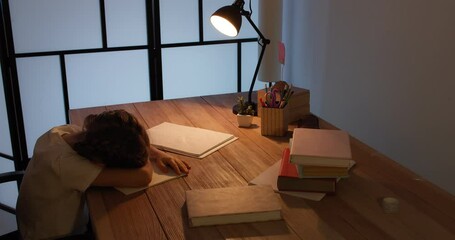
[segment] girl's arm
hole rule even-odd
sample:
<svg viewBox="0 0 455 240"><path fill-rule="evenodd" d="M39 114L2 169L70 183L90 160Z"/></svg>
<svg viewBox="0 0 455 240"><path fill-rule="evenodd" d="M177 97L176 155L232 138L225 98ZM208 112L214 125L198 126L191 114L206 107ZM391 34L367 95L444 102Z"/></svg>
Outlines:
<svg viewBox="0 0 455 240"><path fill-rule="evenodd" d="M139 168L126 169L124 168L103 168L97 178L92 182L91 186L102 186L125 187L142 187L148 185L152 179L153 173L153 168L151 163L152 162L148 161L143 167Z"/></svg>
<svg viewBox="0 0 455 240"><path fill-rule="evenodd" d="M123 168L104 168L97 177L91 184L93 186L103 186L126 187L140 187L147 186L152 179L153 173L153 169L151 161L147 161L146 165L140 168L127 169ZM171 167L175 173L179 175L183 173L188 173L190 169L190 165L186 161L175 158L169 155L164 152L159 150L152 146L150 146L150 160L156 162L161 171L165 172L169 171L168 170L167 166Z"/></svg>

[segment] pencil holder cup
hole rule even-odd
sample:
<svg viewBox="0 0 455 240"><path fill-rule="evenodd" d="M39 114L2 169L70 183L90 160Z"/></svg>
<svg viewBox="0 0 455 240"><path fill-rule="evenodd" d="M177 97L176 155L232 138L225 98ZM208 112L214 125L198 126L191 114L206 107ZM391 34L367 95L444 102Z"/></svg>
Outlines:
<svg viewBox="0 0 455 240"><path fill-rule="evenodd" d="M287 108L271 108L263 107L260 109L261 115L261 135L268 136L286 136L288 129L288 122L289 114Z"/></svg>

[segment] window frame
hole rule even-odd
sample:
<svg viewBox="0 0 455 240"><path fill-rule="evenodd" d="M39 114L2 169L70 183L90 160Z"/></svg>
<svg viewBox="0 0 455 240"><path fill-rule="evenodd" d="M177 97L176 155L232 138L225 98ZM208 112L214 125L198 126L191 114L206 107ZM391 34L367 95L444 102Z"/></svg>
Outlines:
<svg viewBox="0 0 455 240"><path fill-rule="evenodd" d="M2 42L1 47L1 63L8 119L13 156L0 152L0 157L14 161L16 170L24 170L29 162L21 99L20 95L18 74L16 64L16 59L41 56L58 56L60 61L60 68L62 79L62 89L66 123L69 123L69 103L65 56L70 54L93 53L140 50L147 50L148 53L150 97L150 101L163 99L162 49L195 46L201 46L217 44L237 44L237 92L241 92L242 81L241 77L242 55L242 43L257 42L258 38L251 38L205 41L204 39L203 24L203 0L198 0L198 11L199 41L193 42L188 42L164 44L161 43L160 24L160 0L144 0L146 9L147 45L114 47L108 47L106 24L105 0L99 0L102 47L98 48L39 52L19 53L15 54L9 3L10 0L1 0L1 16L0 27Z"/></svg>

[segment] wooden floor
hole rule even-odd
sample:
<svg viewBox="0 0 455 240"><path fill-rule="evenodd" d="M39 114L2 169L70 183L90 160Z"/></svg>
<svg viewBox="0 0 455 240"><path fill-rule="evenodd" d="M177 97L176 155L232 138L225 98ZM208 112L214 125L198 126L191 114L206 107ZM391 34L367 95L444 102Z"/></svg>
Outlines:
<svg viewBox="0 0 455 240"><path fill-rule="evenodd" d="M280 159L283 148L288 146L288 141L292 134L293 124L286 137L265 137L260 135L260 118L255 118L253 128L239 128L231 111L236 95L226 94L222 95L120 105L87 109L71 110L70 115L72 123L81 125L86 114L122 108L136 115L147 128L157 125L164 121L230 133L240 138L236 141L203 159L197 159L181 156L177 156L190 162L192 169L187 177L171 181L151 188L146 191L126 196L111 188L92 188L87 195L94 229L99 239L276 239L455 239L455 197L449 194L356 139L351 137L352 158L358 163L351 171L350 177L339 182L336 195L328 195L321 201L317 202L289 196L281 195L284 220L258 223L191 228L188 225L184 194L185 190L237 186L243 186ZM381 199L387 196L396 197L400 202L400 208L397 213L389 214L384 213L380 204ZM321 128L335 128L321 119L320 124Z"/></svg>

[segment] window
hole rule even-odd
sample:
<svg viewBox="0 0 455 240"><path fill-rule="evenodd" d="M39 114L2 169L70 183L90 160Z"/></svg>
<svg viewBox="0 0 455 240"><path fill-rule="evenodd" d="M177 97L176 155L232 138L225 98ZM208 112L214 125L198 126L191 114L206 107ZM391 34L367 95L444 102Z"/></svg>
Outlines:
<svg viewBox="0 0 455 240"><path fill-rule="evenodd" d="M12 1L2 1L2 17L6 17L4 37L11 34L14 45L10 53L16 63L12 70L11 78L21 97L13 99L21 105L21 114L15 116L19 128L23 129L24 136L19 136L26 144L26 155L30 158L36 138L53 126L68 123L68 109L160 99L167 99L241 91L248 91L257 61L258 50L255 32L249 24L244 24L240 33L236 38L231 39L220 34L211 26L208 19L213 12L221 6L232 4L232 0L215 1L205 0L132 0L128 1L116 0L80 0ZM0 101L2 124L7 123L2 119L7 119L6 103ZM0 152L9 156L13 155L7 146L1 146ZM257 1L252 2L253 13L257 8ZM7 135L2 135L7 139L1 143L10 143ZM253 21L257 21L257 14L253 14ZM2 125L2 130L10 127Z"/></svg>

